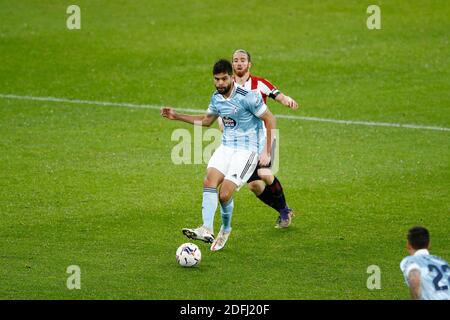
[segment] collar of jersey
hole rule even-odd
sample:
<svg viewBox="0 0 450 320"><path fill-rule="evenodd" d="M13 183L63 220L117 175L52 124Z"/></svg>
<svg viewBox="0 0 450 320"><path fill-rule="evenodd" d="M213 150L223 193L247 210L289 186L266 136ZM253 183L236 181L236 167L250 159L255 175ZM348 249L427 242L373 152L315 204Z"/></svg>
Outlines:
<svg viewBox="0 0 450 320"><path fill-rule="evenodd" d="M225 98L221 93L220 95L223 100L228 101L232 99L235 94L236 88L238 86L236 82L233 81L233 85L232 92L228 98Z"/></svg>
<svg viewBox="0 0 450 320"><path fill-rule="evenodd" d="M426 249L421 249L417 250L414 254L414 256L421 255L429 255L429 251Z"/></svg>
<svg viewBox="0 0 450 320"><path fill-rule="evenodd" d="M252 74L251 76L250 72L248 78L244 81L244 85L252 78ZM242 86L238 84L237 83L236 78L237 77L233 76L233 80L237 85Z"/></svg>

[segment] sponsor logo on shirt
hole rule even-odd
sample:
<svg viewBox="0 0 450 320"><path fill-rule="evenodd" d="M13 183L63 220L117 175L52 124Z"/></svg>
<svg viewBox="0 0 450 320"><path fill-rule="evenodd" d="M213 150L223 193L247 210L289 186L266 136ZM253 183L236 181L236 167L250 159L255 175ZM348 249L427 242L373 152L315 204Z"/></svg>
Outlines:
<svg viewBox="0 0 450 320"><path fill-rule="evenodd" d="M224 126L227 127L235 127L236 125L236 121L233 119L229 117L226 116L222 118Z"/></svg>

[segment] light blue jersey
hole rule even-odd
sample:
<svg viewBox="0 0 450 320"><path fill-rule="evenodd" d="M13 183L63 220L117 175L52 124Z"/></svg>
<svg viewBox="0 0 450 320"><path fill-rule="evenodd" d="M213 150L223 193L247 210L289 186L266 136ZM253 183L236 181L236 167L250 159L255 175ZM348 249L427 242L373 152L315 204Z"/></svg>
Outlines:
<svg viewBox="0 0 450 320"><path fill-rule="evenodd" d="M222 137L222 145L235 149L248 150L254 152L261 153L264 147L265 140L264 135L263 122L259 117L263 115L267 108L260 93L251 91L234 84L233 91L230 97L226 99L221 94L216 91L213 95L209 106L207 112L222 118L224 129Z"/></svg>
<svg viewBox="0 0 450 320"><path fill-rule="evenodd" d="M401 262L400 267L403 273L407 285L409 286L408 278L409 274L412 270L416 270L420 271L421 285L421 300L450 300L450 268L448 263L444 260L436 256L430 255L427 249L418 250L413 256L405 257Z"/></svg>

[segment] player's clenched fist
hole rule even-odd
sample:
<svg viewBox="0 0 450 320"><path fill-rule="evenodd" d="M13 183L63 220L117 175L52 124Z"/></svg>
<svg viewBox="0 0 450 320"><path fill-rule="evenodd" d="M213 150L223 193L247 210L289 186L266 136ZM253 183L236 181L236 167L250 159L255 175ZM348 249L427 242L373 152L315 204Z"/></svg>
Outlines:
<svg viewBox="0 0 450 320"><path fill-rule="evenodd" d="M265 167L269 165L270 163L270 159L271 159L270 155L269 155L265 152L263 152L259 157L259 162L260 166Z"/></svg>
<svg viewBox="0 0 450 320"><path fill-rule="evenodd" d="M290 108L294 110L297 110L299 106L298 107L298 103L295 100L288 96L285 96L286 100L285 98L285 105Z"/></svg>
<svg viewBox="0 0 450 320"><path fill-rule="evenodd" d="M169 107L163 107L162 109L161 107L160 113L162 116L167 118L171 120L175 120L176 118L177 113L176 112L173 108Z"/></svg>

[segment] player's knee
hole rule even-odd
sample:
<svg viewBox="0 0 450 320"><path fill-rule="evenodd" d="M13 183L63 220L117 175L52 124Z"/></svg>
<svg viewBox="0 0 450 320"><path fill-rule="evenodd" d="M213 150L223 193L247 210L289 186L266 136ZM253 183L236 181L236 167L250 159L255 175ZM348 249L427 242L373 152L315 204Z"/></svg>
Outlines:
<svg viewBox="0 0 450 320"><path fill-rule="evenodd" d="M220 192L219 196L220 202L224 203L229 201L231 199L233 192L230 190L225 190L221 189Z"/></svg>
<svg viewBox="0 0 450 320"><path fill-rule="evenodd" d="M256 193L255 186L253 182L251 182L247 184L248 188L251 192Z"/></svg>
<svg viewBox="0 0 450 320"><path fill-rule="evenodd" d="M257 195L261 194L263 190L261 190L261 188L260 184L256 181L251 181L253 182L248 183L248 187L250 191Z"/></svg>
<svg viewBox="0 0 450 320"><path fill-rule="evenodd" d="M216 182L212 180L207 177L205 177L203 184L203 186L209 188L207 187L212 188L217 188L217 184Z"/></svg>
<svg viewBox="0 0 450 320"><path fill-rule="evenodd" d="M266 185L262 180L256 180L249 183L248 182L248 187L250 191L251 191L257 196L258 196L263 193L264 189L265 189Z"/></svg>

